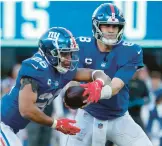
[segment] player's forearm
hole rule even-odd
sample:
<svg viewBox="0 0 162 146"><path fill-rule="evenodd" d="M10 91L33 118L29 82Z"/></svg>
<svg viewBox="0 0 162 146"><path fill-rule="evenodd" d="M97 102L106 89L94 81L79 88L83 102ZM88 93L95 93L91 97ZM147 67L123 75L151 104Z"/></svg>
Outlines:
<svg viewBox="0 0 162 146"><path fill-rule="evenodd" d="M73 80L78 81L82 81L89 82L95 80L99 78L103 80L104 81L106 81L108 77L103 71L99 70L94 70L86 68L79 68L78 67L77 72Z"/></svg>
<svg viewBox="0 0 162 146"><path fill-rule="evenodd" d="M81 82L83 81L87 82L92 81L92 76L91 75L93 71L92 69L82 68L78 68L75 76L73 80L77 81L81 81Z"/></svg>
<svg viewBox="0 0 162 146"><path fill-rule="evenodd" d="M21 114L23 117L28 119L34 122L44 125L51 127L53 123L53 119L42 112L39 108L34 105L29 107L28 106L28 110L24 110L24 112L21 112Z"/></svg>
<svg viewBox="0 0 162 146"><path fill-rule="evenodd" d="M113 96L119 93L119 91L123 88L124 84L124 83L121 79L117 78L113 78L111 82L111 84L108 84L103 87L101 93L101 98L99 99L109 99Z"/></svg>
<svg viewBox="0 0 162 146"><path fill-rule="evenodd" d="M123 88L124 84L123 81L118 78L113 78L111 84L112 92L112 96L113 96L119 93L119 91Z"/></svg>
<svg viewBox="0 0 162 146"><path fill-rule="evenodd" d="M106 84L109 84L110 86L111 81L110 77L106 75L103 71L99 70L96 70L92 72L92 78L93 80L100 79L104 82L104 86Z"/></svg>

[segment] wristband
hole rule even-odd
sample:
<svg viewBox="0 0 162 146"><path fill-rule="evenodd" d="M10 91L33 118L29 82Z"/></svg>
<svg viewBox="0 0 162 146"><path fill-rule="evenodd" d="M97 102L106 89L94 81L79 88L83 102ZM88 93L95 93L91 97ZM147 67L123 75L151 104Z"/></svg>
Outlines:
<svg viewBox="0 0 162 146"><path fill-rule="evenodd" d="M101 91L101 95L100 99L110 99L112 96L112 89L109 85L105 85L102 89Z"/></svg>
<svg viewBox="0 0 162 146"><path fill-rule="evenodd" d="M104 87L105 83L103 79L99 78L95 79L98 80L102 82Z"/></svg>
<svg viewBox="0 0 162 146"><path fill-rule="evenodd" d="M54 120L53 124L52 124L51 128L54 128L55 129L57 125L57 120Z"/></svg>

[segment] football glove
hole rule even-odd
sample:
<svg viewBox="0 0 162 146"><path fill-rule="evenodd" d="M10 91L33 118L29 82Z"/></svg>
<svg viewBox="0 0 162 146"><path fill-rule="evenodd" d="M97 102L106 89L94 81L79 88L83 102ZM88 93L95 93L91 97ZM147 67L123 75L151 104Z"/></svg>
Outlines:
<svg viewBox="0 0 162 146"><path fill-rule="evenodd" d="M104 83L100 80L98 79L95 80L95 81L87 83L88 84L81 84L80 86L85 88L85 90L83 94L83 96L89 95L88 96L87 100L84 101L84 103L87 102L96 102L94 103L98 102L99 98L100 100L101 92L102 88Z"/></svg>
<svg viewBox="0 0 162 146"><path fill-rule="evenodd" d="M79 128L75 126L71 125L72 124L76 123L76 121L75 120L71 120L66 118L61 118L63 119L54 120L54 122L52 126L52 128L54 128L59 131L65 134L73 135L77 135L75 134L80 132L80 128Z"/></svg>

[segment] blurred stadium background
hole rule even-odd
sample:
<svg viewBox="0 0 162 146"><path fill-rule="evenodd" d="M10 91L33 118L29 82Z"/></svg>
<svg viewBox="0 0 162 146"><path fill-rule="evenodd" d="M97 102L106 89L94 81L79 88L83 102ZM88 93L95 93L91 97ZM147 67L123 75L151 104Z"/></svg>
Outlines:
<svg viewBox="0 0 162 146"><path fill-rule="evenodd" d="M62 26L72 31L75 36L92 36L92 27L91 20L92 14L96 7L105 2L102 1L80 2L74 1L36 1L38 2L30 1L15 2L13 1L0 2L1 14L1 28L0 32L1 40L1 89L2 93L1 95L9 91L11 87L14 83L17 72L21 64L21 61L31 56L37 51L37 43L40 36L49 28L55 26ZM162 18L162 1L135 1L137 2L129 1L112 1L123 11L126 21L124 36L125 40L136 43L142 46L144 53L144 61L146 68L141 73L148 87L150 98L150 102L145 105L142 105L141 116L145 127L147 127L149 122L150 112L156 105L155 104L156 95L154 93L155 90L162 88ZM149 134L154 146L160 146L160 139L162 145L162 132L160 120L159 121L156 117L152 122ZM60 101L56 101L51 108L47 109L47 113L58 116L58 117L71 115L70 116L75 115L75 111L68 111L65 109ZM59 142L59 139L67 139L63 136L62 137L56 132L52 132L48 129L43 131L48 133L52 136L48 136L47 141L50 141L50 146L62 146L61 142ZM31 129L27 130L23 130L19 135L25 145L28 146L28 133ZM40 142L39 146L44 144ZM60 102L60 106L56 106ZM35 128L38 125L34 125Z"/></svg>

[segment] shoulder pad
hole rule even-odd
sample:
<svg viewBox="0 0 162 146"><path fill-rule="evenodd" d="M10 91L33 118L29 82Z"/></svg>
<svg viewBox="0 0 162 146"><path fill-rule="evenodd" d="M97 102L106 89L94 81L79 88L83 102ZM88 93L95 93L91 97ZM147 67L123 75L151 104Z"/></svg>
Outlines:
<svg viewBox="0 0 162 146"><path fill-rule="evenodd" d="M127 47L131 47L135 45L134 43L125 41L122 41L121 44L122 46Z"/></svg>
<svg viewBox="0 0 162 146"><path fill-rule="evenodd" d="M32 60L30 60L31 58L28 59L22 62L21 68L19 74L20 77L27 76L33 78L38 81L43 82L44 80L47 76L47 72L48 72L47 68L43 68L42 65L39 64L39 62L36 62Z"/></svg>
<svg viewBox="0 0 162 146"><path fill-rule="evenodd" d="M122 47L123 45L124 49L127 49L127 52L135 55L136 54L137 55L141 53L142 53L142 49L139 45L129 42L124 41L123 43L122 41Z"/></svg>
<svg viewBox="0 0 162 146"><path fill-rule="evenodd" d="M22 62L25 64L32 67L33 69L38 70L44 70L49 67L48 66L48 65L46 61L44 61L46 60L40 57L34 56Z"/></svg>
<svg viewBox="0 0 162 146"><path fill-rule="evenodd" d="M119 66L122 66L128 63L136 64L138 66L142 66L143 60L143 53L142 48L138 45L133 43L125 42L121 42L121 45L120 43L117 50L116 48L116 55L118 59L118 62ZM139 62L141 63L136 63Z"/></svg>
<svg viewBox="0 0 162 146"><path fill-rule="evenodd" d="M81 36L76 38L77 43L80 43L78 44L83 43L90 43L92 40L92 38L90 37Z"/></svg>

